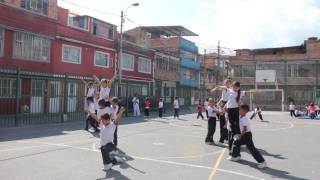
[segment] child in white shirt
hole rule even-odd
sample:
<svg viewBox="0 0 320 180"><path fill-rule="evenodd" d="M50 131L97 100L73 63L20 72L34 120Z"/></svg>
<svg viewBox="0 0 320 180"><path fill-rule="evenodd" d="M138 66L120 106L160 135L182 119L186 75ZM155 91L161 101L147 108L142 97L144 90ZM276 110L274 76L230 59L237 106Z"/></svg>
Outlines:
<svg viewBox="0 0 320 180"><path fill-rule="evenodd" d="M86 123L86 125L85 130L88 131L89 125L89 124L96 130L94 131L99 131L99 130L96 125L95 118L94 120L90 114L91 113L95 114L95 107L93 99L93 97L87 97L88 110L89 112L87 116Z"/></svg>
<svg viewBox="0 0 320 180"><path fill-rule="evenodd" d="M179 120L179 110L180 106L179 108L179 102L178 97L175 97L175 99L173 103L174 113L174 118L176 118L176 116Z"/></svg>
<svg viewBox="0 0 320 180"><path fill-rule="evenodd" d="M159 113L159 117L162 118L163 114L163 100L161 97L159 100L158 107Z"/></svg>
<svg viewBox="0 0 320 180"><path fill-rule="evenodd" d="M96 119L96 120L99 124L100 128L100 138L101 152L103 160L104 168L103 170L106 171L112 168L113 164L119 163L118 162L117 158L112 158L111 156L111 152L115 150L116 148L113 142L114 138L114 133L117 126L125 109L122 107L117 115L114 120L115 121L112 121L109 114L108 113L104 114L99 118L94 114L89 113Z"/></svg>
<svg viewBox="0 0 320 180"><path fill-rule="evenodd" d="M252 137L250 122L249 118L246 117L246 115L249 111L249 106L247 105L241 105L239 109L240 119L239 123L240 127L241 134L235 135L234 137L234 141L232 147L232 156L229 157L228 160L236 161L240 160L240 156L235 156L239 154L240 154L240 146L242 145L246 145L248 149L254 158L259 164L258 163L258 168L263 168L267 167L265 160L260 153L255 147L253 142Z"/></svg>
<svg viewBox="0 0 320 180"><path fill-rule="evenodd" d="M215 105L212 98L209 98L208 111L208 115L209 119L208 120L208 130L207 135L205 139L205 143L210 144L214 144L214 142L213 137L215 132L216 126L217 114L219 111L217 107Z"/></svg>

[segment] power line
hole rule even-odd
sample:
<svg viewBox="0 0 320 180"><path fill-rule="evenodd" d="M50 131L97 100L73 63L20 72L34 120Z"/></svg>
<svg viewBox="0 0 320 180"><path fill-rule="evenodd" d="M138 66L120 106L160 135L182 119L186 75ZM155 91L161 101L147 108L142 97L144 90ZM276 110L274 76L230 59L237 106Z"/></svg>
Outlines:
<svg viewBox="0 0 320 180"><path fill-rule="evenodd" d="M77 4L66 0L60 0L62 1L72 5L86 9L92 11L107 15L116 16L116 17L120 17L120 15L113 13L103 11L91 8Z"/></svg>

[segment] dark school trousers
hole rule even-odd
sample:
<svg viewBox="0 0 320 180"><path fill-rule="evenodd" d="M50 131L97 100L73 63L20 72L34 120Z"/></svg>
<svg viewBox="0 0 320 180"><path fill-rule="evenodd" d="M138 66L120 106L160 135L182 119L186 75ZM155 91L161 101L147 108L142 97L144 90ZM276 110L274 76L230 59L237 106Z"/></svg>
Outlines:
<svg viewBox="0 0 320 180"><path fill-rule="evenodd" d="M208 122L208 128L207 135L205 141L206 142L214 142L213 140L214 132L215 134L216 124L216 117L209 117Z"/></svg>
<svg viewBox="0 0 320 180"><path fill-rule="evenodd" d="M163 108L160 108L158 109L159 113L159 117L162 118L163 116Z"/></svg>
<svg viewBox="0 0 320 180"><path fill-rule="evenodd" d="M90 116L88 116L86 120L86 125L85 130L88 130L89 126L89 124L96 130L94 131L99 131L99 129L98 129L96 124L96 120L94 119Z"/></svg>
<svg viewBox="0 0 320 180"><path fill-rule="evenodd" d="M103 161L104 166L105 165L112 163L113 163L113 161L111 157L110 156L110 152L111 152L116 149L114 144L113 143L109 143L103 146L100 147Z"/></svg>
<svg viewBox="0 0 320 180"><path fill-rule="evenodd" d="M247 149L248 149L255 160L259 163L261 163L265 161L265 160L260 153L256 148L254 145L252 137L252 133L250 132L246 132L239 141L234 141L232 148L232 156L234 157L238 157L236 156L240 155L240 149L241 145L246 145Z"/></svg>
<svg viewBox="0 0 320 180"><path fill-rule="evenodd" d="M117 133L118 129L118 127L117 125L114 133L114 140L113 141L116 148L118 144L118 137Z"/></svg>
<svg viewBox="0 0 320 180"><path fill-rule="evenodd" d="M204 118L202 114L202 112L198 112L197 118L197 120L200 116L203 120Z"/></svg>
<svg viewBox="0 0 320 180"><path fill-rule="evenodd" d="M296 117L295 110L290 110L290 116L293 117L293 116Z"/></svg>
<svg viewBox="0 0 320 180"><path fill-rule="evenodd" d="M175 117L179 118L179 109L178 108L174 108L174 119Z"/></svg>
<svg viewBox="0 0 320 180"><path fill-rule="evenodd" d="M229 153L230 155L232 154L232 150L233 138L235 134L240 134L239 119L239 108L230 108L228 109L228 113L229 125L231 130L230 130L228 138L229 149ZM240 155L239 153L238 155Z"/></svg>
<svg viewBox="0 0 320 180"><path fill-rule="evenodd" d="M226 123L226 121L225 114L221 115L219 115L220 125L220 137L219 142L223 143L225 140L228 140L228 131L226 126L224 129L224 127Z"/></svg>
<svg viewBox="0 0 320 180"><path fill-rule="evenodd" d="M263 120L263 118L261 113L259 112L255 113L254 112L250 118L251 121L258 113L258 116L262 122Z"/></svg>
<svg viewBox="0 0 320 180"><path fill-rule="evenodd" d="M144 110L145 112L145 116L149 116L149 108L145 108Z"/></svg>
<svg viewBox="0 0 320 180"><path fill-rule="evenodd" d="M207 120L209 118L208 114L208 110L206 108L206 114Z"/></svg>

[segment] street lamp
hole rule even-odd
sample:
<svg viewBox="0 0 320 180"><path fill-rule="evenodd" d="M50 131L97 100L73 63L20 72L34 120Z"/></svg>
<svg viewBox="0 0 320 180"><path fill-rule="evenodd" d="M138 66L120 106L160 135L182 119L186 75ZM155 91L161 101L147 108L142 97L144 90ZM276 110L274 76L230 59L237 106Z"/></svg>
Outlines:
<svg viewBox="0 0 320 180"><path fill-rule="evenodd" d="M139 3L134 3L129 6L129 7L124 10L126 11L121 11L121 17L120 34L120 39L119 56L118 60L119 70L119 87L121 86L122 78L122 63L121 65L123 46L123 29L124 17L124 13L131 7L135 7L139 6Z"/></svg>

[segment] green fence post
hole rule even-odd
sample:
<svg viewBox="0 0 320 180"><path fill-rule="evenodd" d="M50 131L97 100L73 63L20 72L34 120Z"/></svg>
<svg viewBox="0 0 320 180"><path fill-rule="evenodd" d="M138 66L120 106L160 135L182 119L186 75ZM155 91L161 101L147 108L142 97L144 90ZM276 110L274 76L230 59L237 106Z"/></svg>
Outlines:
<svg viewBox="0 0 320 180"><path fill-rule="evenodd" d="M67 114L68 98L68 84L67 80L68 78L67 74L65 74L64 83L64 94L63 92L64 98L63 97L64 101L63 112L62 116L61 121L63 123L67 118Z"/></svg>
<svg viewBox="0 0 320 180"><path fill-rule="evenodd" d="M128 82L127 80L126 85L126 109L125 113L126 111L126 116L128 116L129 104L128 90L129 87Z"/></svg>
<svg viewBox="0 0 320 180"><path fill-rule="evenodd" d="M20 68L17 69L16 85L16 107L15 122L15 126L18 126L19 114L19 108L20 104L19 99L20 99L19 95L20 96L19 92L20 92Z"/></svg>

